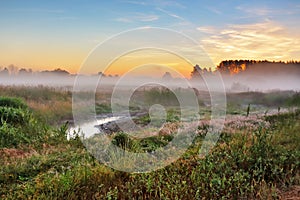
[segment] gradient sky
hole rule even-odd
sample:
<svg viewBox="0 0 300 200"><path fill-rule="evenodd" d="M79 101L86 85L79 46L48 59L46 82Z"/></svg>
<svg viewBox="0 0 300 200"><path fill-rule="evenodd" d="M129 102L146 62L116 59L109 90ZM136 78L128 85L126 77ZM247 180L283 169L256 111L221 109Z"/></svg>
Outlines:
<svg viewBox="0 0 300 200"><path fill-rule="evenodd" d="M216 66L223 59L241 59L294 60L300 60L300 0L275 1L277 0L264 1L226 0L227 1L213 0L209 1L191 0L164 1L160 0L112 0L108 1L58 0L47 1L33 0L11 0L7 1L3 0L0 3L0 66L7 66L13 64L19 67L31 68L35 70L53 69L58 67L63 68L75 74L91 50L99 43L120 32L139 27L159 27L172 29L184 33L200 43Z"/></svg>

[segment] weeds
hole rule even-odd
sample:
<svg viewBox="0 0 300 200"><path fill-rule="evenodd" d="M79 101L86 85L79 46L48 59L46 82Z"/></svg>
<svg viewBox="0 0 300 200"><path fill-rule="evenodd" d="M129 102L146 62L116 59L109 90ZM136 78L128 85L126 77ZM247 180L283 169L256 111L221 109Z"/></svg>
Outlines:
<svg viewBox="0 0 300 200"><path fill-rule="evenodd" d="M226 124L216 147L204 158L198 158L198 152L204 138L202 134L197 137L193 144L180 159L165 168L145 174L130 174L113 170L96 161L85 149L78 137L67 141L66 136L67 124L58 127L51 127L35 113L41 110L31 110L23 106L19 106L12 103L7 103L2 106L0 133L0 165L0 199L129 199L269 199L279 198L278 190L300 184L300 158L299 139L300 126L299 122L300 112L278 113L270 116L266 115L262 119L252 118L252 115L241 117L237 116ZM112 144L131 152L152 152L168 144L173 138L172 134L160 134L145 138L134 139L126 133L116 133L111 136ZM167 120L171 125L178 123L179 116L176 110L167 111ZM50 99L60 102L61 98L51 93L50 97L44 93L39 101L46 102ZM198 131L205 134L209 130L207 125L204 123L198 127ZM9 153L16 149L25 155L19 157ZM21 96L27 101L34 92ZM33 105L41 105L36 101L28 107L36 109ZM6 89L5 93L13 94L12 89ZM252 128L248 128L252 124L256 125ZM261 123L264 119L267 123Z"/></svg>

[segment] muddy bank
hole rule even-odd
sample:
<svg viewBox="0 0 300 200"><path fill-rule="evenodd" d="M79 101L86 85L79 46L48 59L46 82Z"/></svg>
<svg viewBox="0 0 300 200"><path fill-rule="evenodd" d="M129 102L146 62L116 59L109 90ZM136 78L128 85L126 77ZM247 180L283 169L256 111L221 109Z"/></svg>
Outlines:
<svg viewBox="0 0 300 200"><path fill-rule="evenodd" d="M119 132L123 131L127 132L139 130L140 128L140 127L137 123L136 125L135 119L148 115L148 112L138 112L134 113L131 113L131 116L121 115L121 114L116 116L119 116L119 119L105 123L97 125L96 127L100 129L100 131L105 133L107 134L111 134L115 132Z"/></svg>

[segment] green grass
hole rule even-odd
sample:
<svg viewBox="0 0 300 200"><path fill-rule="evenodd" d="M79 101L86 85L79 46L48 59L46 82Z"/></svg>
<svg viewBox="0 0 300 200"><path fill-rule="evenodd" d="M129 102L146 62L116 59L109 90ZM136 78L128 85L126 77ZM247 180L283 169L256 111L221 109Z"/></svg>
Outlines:
<svg viewBox="0 0 300 200"><path fill-rule="evenodd" d="M4 97L0 97L0 137L0 148L9 147L16 147L21 144L29 143L35 140L41 136L37 131L34 126L37 122L30 111L25 103L20 99Z"/></svg>
<svg viewBox="0 0 300 200"><path fill-rule="evenodd" d="M96 109L96 113L98 114L102 114L111 113L112 111L111 106L108 104L103 103L99 104L96 104L96 108L94 109Z"/></svg>
<svg viewBox="0 0 300 200"><path fill-rule="evenodd" d="M164 122L174 122L172 123L179 122L180 120L180 111L179 111L175 109L171 108L166 111L166 119L163 118L159 116L155 116L151 118L149 114L147 114L138 118L134 120L135 122L135 123L146 126L147 125L151 122L152 122L153 126L157 127L161 127L163 121Z"/></svg>
<svg viewBox="0 0 300 200"><path fill-rule="evenodd" d="M26 101L46 102L51 100L64 101L68 100L71 96L72 94L70 91L62 90L58 88L54 88L43 86L29 87L31 86L0 86L1 95L4 96L15 97L23 99Z"/></svg>
<svg viewBox="0 0 300 200"><path fill-rule="evenodd" d="M300 105L300 93L298 93L300 92L296 93L290 98L288 100L286 104L289 106L295 106L299 107Z"/></svg>
<svg viewBox="0 0 300 200"><path fill-rule="evenodd" d="M133 152L151 152L157 150L158 148L166 146L173 138L173 136L172 135L160 136L153 136L140 139L136 139L127 135L128 134L122 133L118 133L113 136L112 140L112 144L113 144L125 150Z"/></svg>
<svg viewBox="0 0 300 200"><path fill-rule="evenodd" d="M4 107L17 108L27 109L29 107L23 102L25 101L21 101L23 100L19 98L3 97L4 96L0 97L0 107Z"/></svg>
<svg viewBox="0 0 300 200"><path fill-rule="evenodd" d="M58 125L64 120L68 120L72 118L72 92L61 89L42 86L33 87L19 86L0 86L0 93L2 97L0 100L0 106L6 104L5 99L9 97L10 105L8 106L17 105L13 107L23 108L28 107L35 111L34 115L42 120L46 123L52 125Z"/></svg>
<svg viewBox="0 0 300 200"><path fill-rule="evenodd" d="M199 135L192 145L179 160L162 169L144 174L133 174L116 171L101 164L90 155L82 144L78 137L69 141L66 138L67 125L56 127L49 126L44 120L39 118L37 114L40 110L32 107L26 108L6 104L2 109L8 109L0 115L4 119L7 114L21 116L21 121L17 118L3 120L0 129L0 192L0 199L244 199L278 199L278 191L300 184L300 135L300 112L298 111L264 117L270 124L270 128L260 127L254 131L247 129L242 129L233 134L229 132L223 132L215 148L204 158L198 158L198 152L204 137ZM140 139L131 138L125 133L116 133L111 136L112 143L128 151L139 152L151 152L166 145L172 139L172 135L161 135ZM173 109L167 117L170 123L178 123L178 113ZM247 110L239 111L245 115Z"/></svg>
<svg viewBox="0 0 300 200"><path fill-rule="evenodd" d="M262 128L253 133L242 132L235 135L223 133L219 143L209 155L203 159L197 158L197 150L201 144L201 138L188 150L181 159L161 170L145 174L132 174L115 171L104 166L93 159L77 142L65 141L63 145L52 146L52 152L44 153L47 149L40 149L39 153L24 159L20 159L2 164L1 173L1 197L6 198L45 198L49 199L62 198L73 198L124 199L134 199L138 198L151 199L196 199L200 198L213 199L230 199L239 197L260 199L276 197L276 188L286 187L299 183L300 157L299 149L294 149L292 145L298 145L297 141L289 141L289 147L282 146L282 134L287 134L288 130L300 131L299 126L295 123L299 118L295 118L295 114L287 114L284 119L289 121L290 125L277 123L278 128L269 130ZM131 143L126 135L122 134L114 138L114 143L128 149L136 147L127 144ZM139 142L141 146L148 144L148 149L153 145L159 145L161 140L153 137ZM282 122L280 117L279 122Z"/></svg>

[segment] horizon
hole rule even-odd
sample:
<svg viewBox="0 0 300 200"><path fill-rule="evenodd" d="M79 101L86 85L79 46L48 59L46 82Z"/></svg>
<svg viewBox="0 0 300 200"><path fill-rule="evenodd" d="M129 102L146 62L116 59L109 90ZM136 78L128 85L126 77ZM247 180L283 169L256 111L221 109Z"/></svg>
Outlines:
<svg viewBox="0 0 300 200"><path fill-rule="evenodd" d="M92 74L71 74L67 71L59 68L51 71L48 70L35 72L22 69L18 71L16 67L11 67L15 70L12 74L8 69L0 71L1 85L40 86L38 85L57 87L63 87L68 88L80 84L81 89L86 90L94 84L105 90L109 87L115 87L121 84L125 88L132 87L139 88L145 83L149 84L158 82L174 88L182 88L187 80L191 87L201 90L208 90L207 86L214 87L214 90L218 90L223 87L215 87L216 81L222 77L221 81L227 92L238 91L260 91L287 90L300 91L299 85L300 65L300 61L278 62L262 60L261 61L249 60L226 60L221 62L215 70L204 68L196 64L191 72L189 72L189 76L184 76L182 72L165 66L152 64L140 65L136 68L130 69L124 74L109 74L100 72ZM118 66L117 62L111 65Z"/></svg>
<svg viewBox="0 0 300 200"><path fill-rule="evenodd" d="M9 76L14 75L18 75L21 73L62 73L75 76L78 75L94 76L97 75L104 75L104 77L116 77L124 75L121 73L104 73L101 71L96 72L92 73L73 73L67 70L63 67L55 67L51 69L34 70L31 68L25 68L20 66L20 67L13 64L11 64L7 66L1 66L0 64L0 73L6 71L6 69ZM243 63L248 61L249 63L260 64L281 64L285 65L292 64L300 64L300 60L279 61L261 60L240 60L234 59L232 60L222 60L214 69L207 67L198 65L197 63L192 66L193 67L199 66L202 70L206 70L210 72L214 72L219 71L218 67L219 67L226 62L233 62L237 61ZM168 70L164 71L160 70L161 74L156 74L156 77L162 77L165 73L169 73L169 71ZM247 70L249 66L244 69L237 72L233 71L230 71L231 75L237 74ZM147 77L147 70L146 73L136 74L132 77L136 76L139 77ZM191 78L190 76L192 71L188 71L189 75L183 77L186 78ZM179 78L183 76L174 76L171 76L174 78ZM156 65L158 64L153 64L150 63L145 65ZM114 72L114 70L110 70L106 72ZM125 70L123 69L123 71L127 71ZM142 71L141 69L138 70ZM237 64L236 67L238 67ZM173 73L170 74L173 75Z"/></svg>

